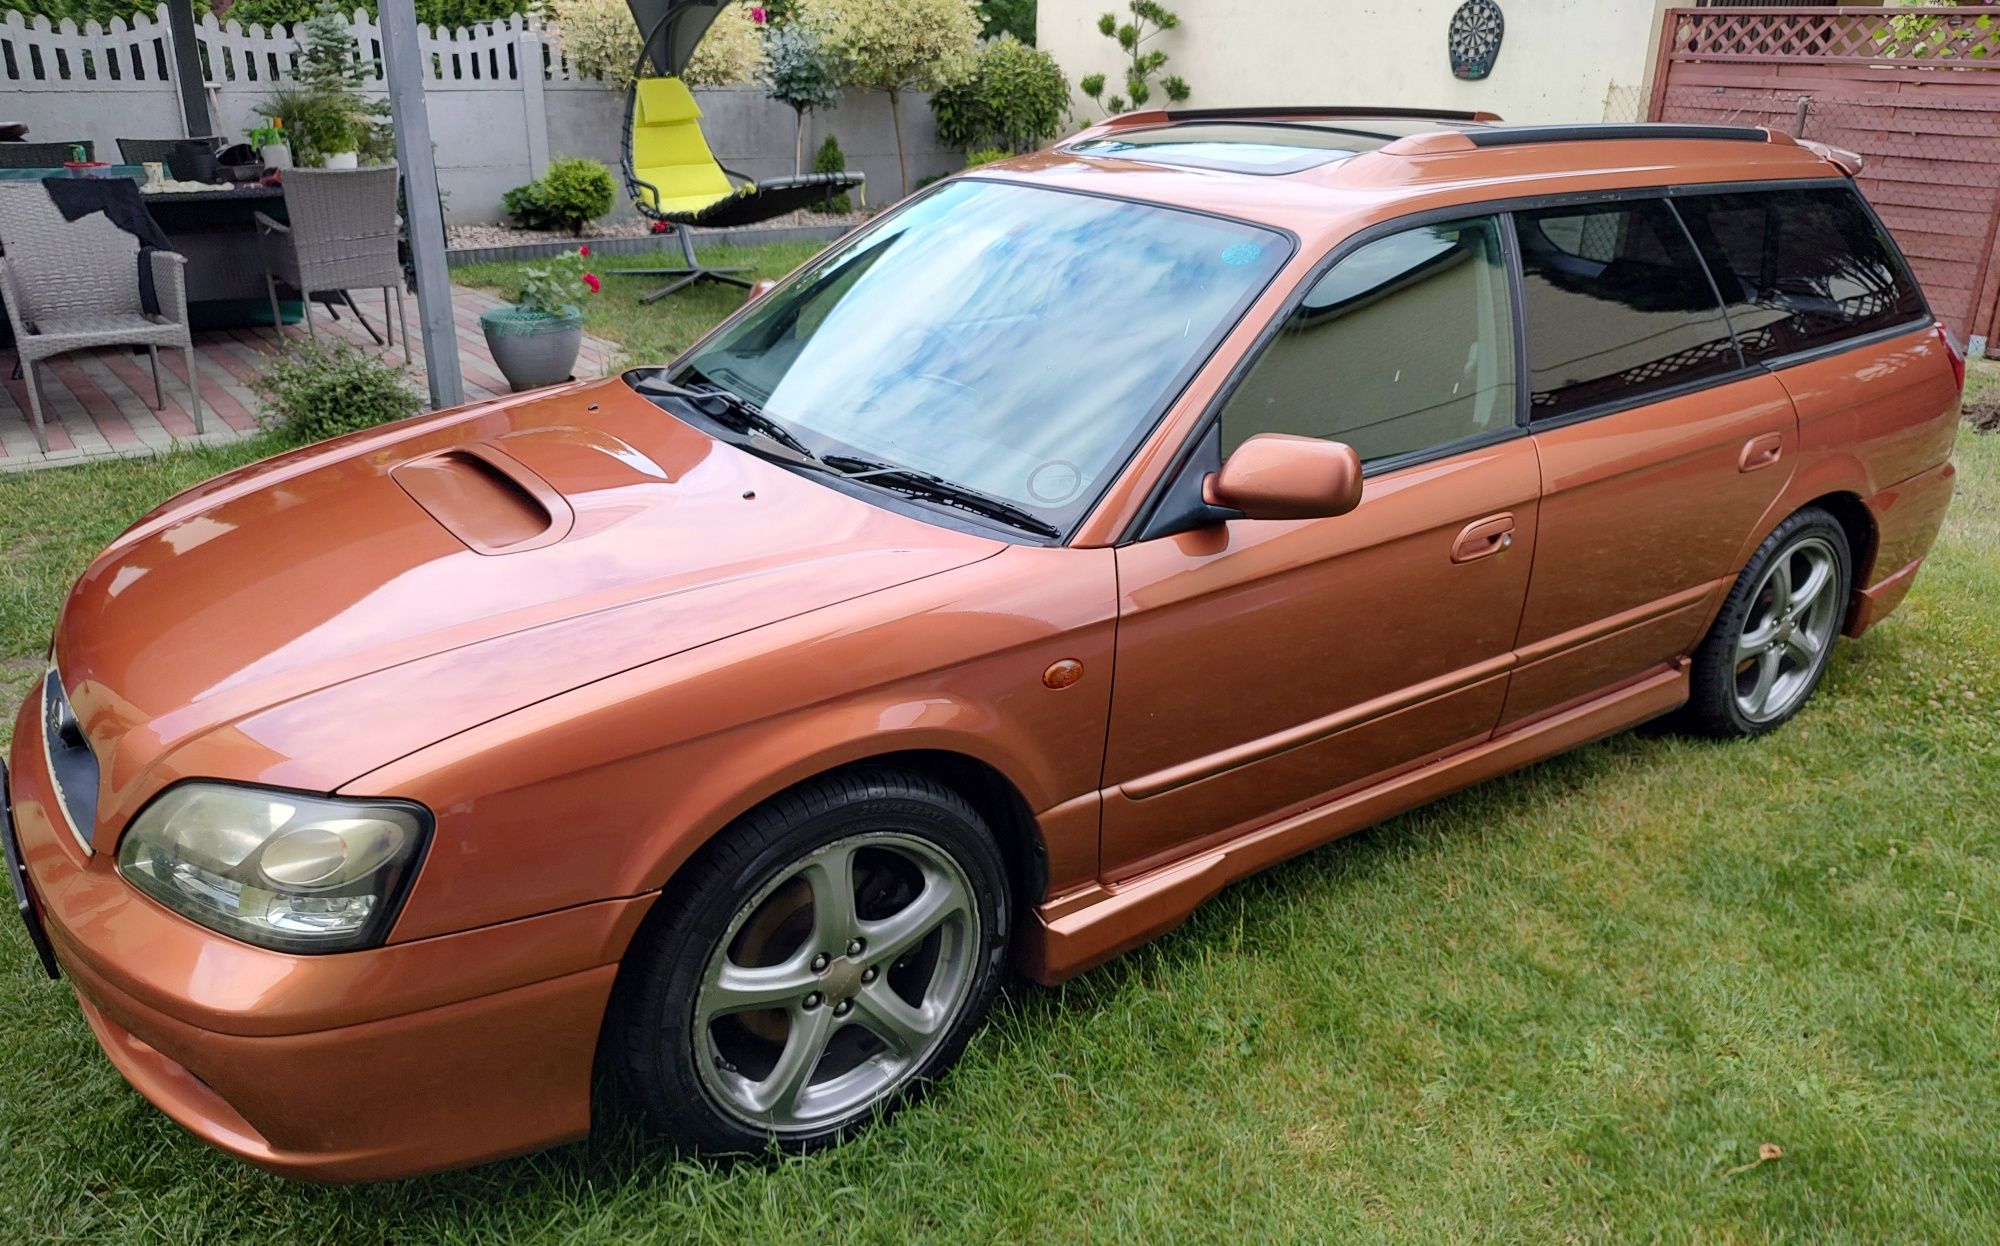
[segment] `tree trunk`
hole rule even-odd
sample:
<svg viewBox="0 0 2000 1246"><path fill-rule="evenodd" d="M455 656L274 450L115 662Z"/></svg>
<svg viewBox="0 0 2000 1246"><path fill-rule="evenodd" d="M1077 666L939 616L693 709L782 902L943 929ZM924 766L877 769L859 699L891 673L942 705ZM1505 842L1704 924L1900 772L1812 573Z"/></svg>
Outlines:
<svg viewBox="0 0 2000 1246"><path fill-rule="evenodd" d="M910 189L908 177L903 135L900 121L899 90L893 87L888 90L897 149L901 187L901 197L907 197Z"/></svg>
<svg viewBox="0 0 2000 1246"><path fill-rule="evenodd" d="M795 140L795 175L804 173L803 161L804 157L804 138L803 121L805 114L805 110L795 108L796 135Z"/></svg>

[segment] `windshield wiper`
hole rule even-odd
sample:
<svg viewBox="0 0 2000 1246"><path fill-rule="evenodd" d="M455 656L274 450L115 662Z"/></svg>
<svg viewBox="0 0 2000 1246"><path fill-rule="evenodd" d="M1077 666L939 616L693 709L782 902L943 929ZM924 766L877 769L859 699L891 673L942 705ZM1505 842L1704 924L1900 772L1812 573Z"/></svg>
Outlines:
<svg viewBox="0 0 2000 1246"><path fill-rule="evenodd" d="M819 459L787 426L767 414L754 402L704 379L698 388L680 385L660 377L647 377L636 384L640 392L678 398L692 406L704 416L739 432L760 434L816 465Z"/></svg>
<svg viewBox="0 0 2000 1246"><path fill-rule="evenodd" d="M887 464L853 456L829 455L822 462L841 472L844 478L895 489L908 495L945 503L1050 538L1060 536L1060 530L1025 509L967 486L915 469Z"/></svg>

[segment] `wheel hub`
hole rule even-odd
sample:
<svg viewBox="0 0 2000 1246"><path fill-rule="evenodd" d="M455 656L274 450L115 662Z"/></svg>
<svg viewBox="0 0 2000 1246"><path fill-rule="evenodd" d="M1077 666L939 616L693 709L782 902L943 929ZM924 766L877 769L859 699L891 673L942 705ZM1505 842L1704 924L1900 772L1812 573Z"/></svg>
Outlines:
<svg viewBox="0 0 2000 1246"><path fill-rule="evenodd" d="M861 985L864 966L858 961L843 957L832 962L820 977L820 990L829 1004L838 1004L851 998L858 992Z"/></svg>

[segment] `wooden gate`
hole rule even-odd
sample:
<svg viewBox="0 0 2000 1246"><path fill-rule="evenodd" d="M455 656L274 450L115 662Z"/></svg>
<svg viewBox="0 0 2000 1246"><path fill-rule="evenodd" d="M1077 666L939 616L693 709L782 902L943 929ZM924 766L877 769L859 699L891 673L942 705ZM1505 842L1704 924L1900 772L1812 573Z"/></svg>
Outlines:
<svg viewBox="0 0 2000 1246"><path fill-rule="evenodd" d="M1859 183L1905 251L1940 318L1979 354L2000 328L2000 4L1978 6L1883 9L1739 7L1668 10L1647 114L1654 120L1763 125L1858 152L1865 158Z"/></svg>

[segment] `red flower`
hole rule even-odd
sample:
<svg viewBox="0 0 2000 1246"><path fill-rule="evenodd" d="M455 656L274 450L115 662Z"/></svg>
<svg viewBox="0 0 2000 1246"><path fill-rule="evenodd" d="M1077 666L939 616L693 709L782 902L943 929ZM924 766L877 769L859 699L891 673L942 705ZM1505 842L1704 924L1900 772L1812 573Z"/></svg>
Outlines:
<svg viewBox="0 0 2000 1246"><path fill-rule="evenodd" d="M578 247L578 254L586 257L590 255L590 248L586 245Z"/></svg>
<svg viewBox="0 0 2000 1246"><path fill-rule="evenodd" d="M592 293L600 292L602 283L598 276L593 273L586 273L582 275L582 280Z"/></svg>
<svg viewBox="0 0 2000 1246"><path fill-rule="evenodd" d="M754 6L749 10L754 24L761 26L767 24L768 14L766 8L762 6Z"/></svg>

